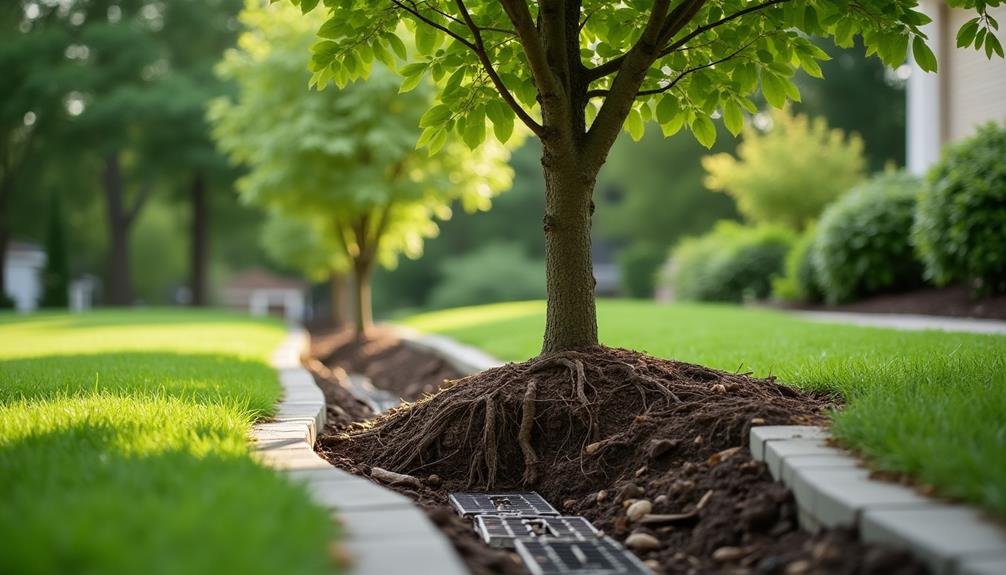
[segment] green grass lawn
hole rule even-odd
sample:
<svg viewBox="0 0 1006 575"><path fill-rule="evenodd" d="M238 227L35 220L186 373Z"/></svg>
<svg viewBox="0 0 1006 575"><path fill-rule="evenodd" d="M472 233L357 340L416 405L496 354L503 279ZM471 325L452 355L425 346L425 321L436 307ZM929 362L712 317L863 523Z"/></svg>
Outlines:
<svg viewBox="0 0 1006 575"><path fill-rule="evenodd" d="M285 335L283 326L219 312L131 311L70 315L0 316L0 542L0 573L36 574L310 574L331 572L325 550L332 533L326 512L311 505L305 491L252 461L245 436L254 420L270 414L281 390L267 359Z"/></svg>
<svg viewBox="0 0 1006 575"><path fill-rule="evenodd" d="M776 375L781 381L800 387L838 392L846 398L847 406L834 417L833 432L870 458L877 468L911 473L922 483L935 485L945 494L975 502L1006 518L1006 336L901 331L808 322L780 312L725 306L690 304L663 305L641 301L611 300L598 302L599 333L603 343L732 371L752 372L760 376ZM407 318L402 323L423 331L440 333L481 348L504 360L522 360L538 354L544 325L543 302L519 302L425 313Z"/></svg>

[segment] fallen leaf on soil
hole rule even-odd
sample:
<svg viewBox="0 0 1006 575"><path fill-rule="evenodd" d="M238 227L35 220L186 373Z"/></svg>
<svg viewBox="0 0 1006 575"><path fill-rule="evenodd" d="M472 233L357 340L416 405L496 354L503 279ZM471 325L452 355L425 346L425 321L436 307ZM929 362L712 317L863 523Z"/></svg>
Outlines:
<svg viewBox="0 0 1006 575"><path fill-rule="evenodd" d="M418 489L423 487L422 482L416 477L389 471L378 467L371 467L371 477L379 481L392 485L398 485L412 487Z"/></svg>

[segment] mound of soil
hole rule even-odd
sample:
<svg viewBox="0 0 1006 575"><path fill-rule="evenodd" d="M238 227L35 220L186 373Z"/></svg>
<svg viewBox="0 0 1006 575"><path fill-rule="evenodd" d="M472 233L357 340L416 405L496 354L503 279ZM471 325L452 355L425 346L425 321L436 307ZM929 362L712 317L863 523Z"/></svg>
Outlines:
<svg viewBox="0 0 1006 575"><path fill-rule="evenodd" d="M761 463L751 460L745 447L752 424L825 424L825 413L836 406L834 398L799 391L775 382L652 357L626 350L598 347L545 356L527 362L508 365L445 384L440 391L358 425L329 427L319 441L319 450L336 465L367 476L374 466L422 478L422 487L394 487L420 502L438 525L448 533L474 573L523 573L523 568L511 553L490 549L475 538L468 523L455 516L446 504L448 492L469 489L534 489L566 513L583 515L611 536L629 545L658 573L924 573L924 568L900 553L856 542L854 534L834 531L813 535L798 530L794 500L784 486L773 482Z"/></svg>

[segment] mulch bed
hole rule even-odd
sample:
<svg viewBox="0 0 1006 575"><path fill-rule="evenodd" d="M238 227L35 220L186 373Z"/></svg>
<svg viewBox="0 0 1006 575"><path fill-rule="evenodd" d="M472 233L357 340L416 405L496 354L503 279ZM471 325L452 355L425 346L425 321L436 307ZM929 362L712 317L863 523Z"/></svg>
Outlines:
<svg viewBox="0 0 1006 575"><path fill-rule="evenodd" d="M523 567L512 553L491 549L476 538L469 523L456 516L446 503L449 491L487 489L534 489L566 513L583 515L610 536L629 545L656 573L903 574L926 573L922 566L906 554L857 541L854 533L834 530L813 535L798 530L795 502L786 487L773 482L762 464L751 459L746 449L748 429L755 424L822 424L837 402L831 397L803 392L763 379L655 358L627 350L595 347L508 365L442 384L439 392L368 420L366 425L349 424L344 417L325 429L318 441L319 451L335 465L365 476L375 467L410 475L421 481L391 487L417 500L452 540L473 573L524 573ZM425 389L440 382L429 378L408 384ZM396 368L413 375L420 372L401 361ZM328 398L332 380L317 378ZM427 365L428 359L415 359L415 367ZM333 347L326 358L341 357Z"/></svg>
<svg viewBox="0 0 1006 575"><path fill-rule="evenodd" d="M965 287L932 288L905 293L880 295L852 303L834 306L817 305L795 306L783 306L788 308L814 311L835 311L865 313L881 313L912 314L953 317L1006 320L1006 295L997 295L980 298L974 298Z"/></svg>

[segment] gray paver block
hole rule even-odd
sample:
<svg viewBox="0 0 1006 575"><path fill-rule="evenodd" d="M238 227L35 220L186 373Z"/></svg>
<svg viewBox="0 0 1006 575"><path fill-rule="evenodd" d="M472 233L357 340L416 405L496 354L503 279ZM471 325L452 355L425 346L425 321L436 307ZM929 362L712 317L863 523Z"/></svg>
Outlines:
<svg viewBox="0 0 1006 575"><path fill-rule="evenodd" d="M354 476L351 480L329 481L312 481L307 484L307 488L316 502L324 507L340 511L367 510L381 508L396 507L414 509L411 500L395 492L374 483L366 479Z"/></svg>
<svg viewBox="0 0 1006 575"><path fill-rule="evenodd" d="M969 559L964 560L955 568L955 575L1001 575L1006 573L1006 551L1002 555Z"/></svg>
<svg viewBox="0 0 1006 575"><path fill-rule="evenodd" d="M354 562L349 572L358 575L388 575L397 574L420 575L463 575L468 572L445 539L441 538L420 541L410 541L396 542L392 547L380 540L363 540L348 541L344 546L353 558Z"/></svg>
<svg viewBox="0 0 1006 575"><path fill-rule="evenodd" d="M759 426L751 428L749 445L752 457L758 460L764 460L764 446L766 441L796 439L823 439L831 436L828 432L817 426Z"/></svg>
<svg viewBox="0 0 1006 575"><path fill-rule="evenodd" d="M422 540L440 537L439 532L420 510L414 507L362 510L358 511L342 510L333 513L334 519L343 525L348 540L356 540L365 541L370 539L379 540Z"/></svg>
<svg viewBox="0 0 1006 575"><path fill-rule="evenodd" d="M311 448L305 445L298 449L282 449L254 451L253 455L264 464L277 469L286 470L313 469L325 469L333 466L316 454Z"/></svg>
<svg viewBox="0 0 1006 575"><path fill-rule="evenodd" d="M843 454L841 455L809 455L789 457L783 460L780 478L785 484L791 484L796 469L833 469L837 468L842 469L856 468L858 464L857 460L848 455Z"/></svg>
<svg viewBox="0 0 1006 575"><path fill-rule="evenodd" d="M341 469L330 465L326 468L298 469L287 470L286 475L296 482L304 483L315 482L330 482L350 480L356 479L357 477Z"/></svg>
<svg viewBox="0 0 1006 575"><path fill-rule="evenodd" d="M1006 559L1006 531L982 519L977 511L961 506L933 503L924 508L908 509L868 509L863 514L859 525L862 536L866 541L906 545L930 566L937 575L954 574L956 564L962 564L970 558L977 560L1000 554Z"/></svg>
<svg viewBox="0 0 1006 575"><path fill-rule="evenodd" d="M779 481L781 474L783 461L791 457L814 456L830 456L834 457L845 455L841 450L827 446L822 439L791 439L787 440L775 440L764 442L764 460L773 478Z"/></svg>
<svg viewBox="0 0 1006 575"><path fill-rule="evenodd" d="M793 490L799 504L804 505L822 525L827 527L848 526L856 525L860 513L866 509L900 507L925 507L931 505L926 499L907 487L883 482L870 480L866 469L799 469L794 473Z"/></svg>
<svg viewBox="0 0 1006 575"><path fill-rule="evenodd" d="M313 446L315 439L315 429L312 421L307 421L303 420L298 422L289 421L264 423L255 425L252 430L251 437L255 440L263 441L268 440L291 439L302 440Z"/></svg>

